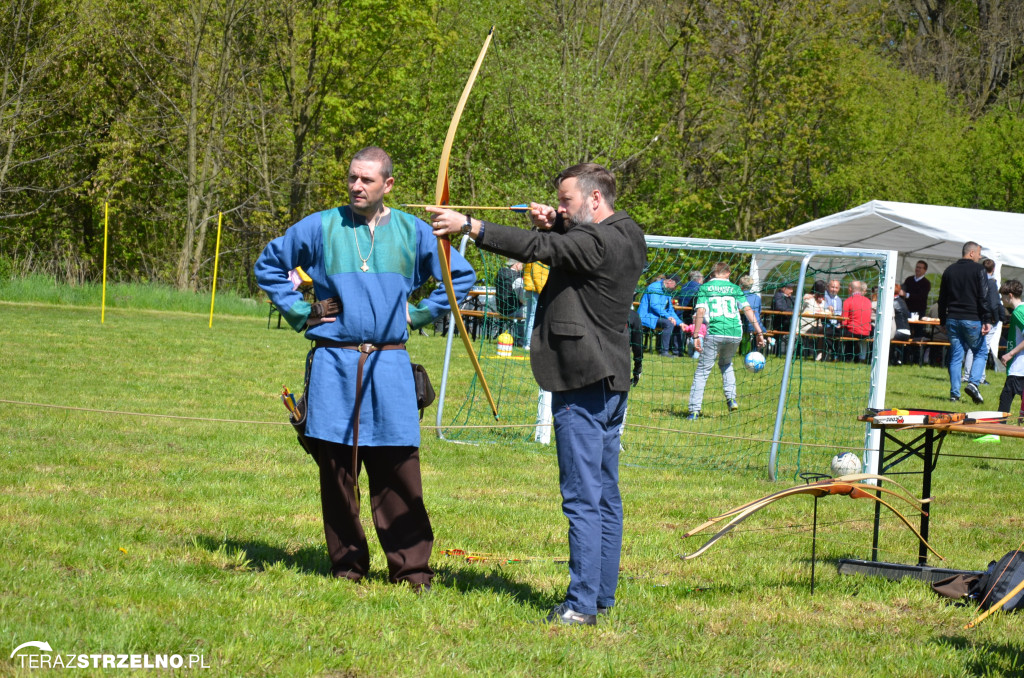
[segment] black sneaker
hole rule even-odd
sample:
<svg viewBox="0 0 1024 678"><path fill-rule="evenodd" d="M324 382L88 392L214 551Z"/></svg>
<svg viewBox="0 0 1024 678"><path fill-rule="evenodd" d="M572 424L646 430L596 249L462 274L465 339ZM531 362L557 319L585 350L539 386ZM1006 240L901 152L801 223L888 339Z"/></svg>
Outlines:
<svg viewBox="0 0 1024 678"><path fill-rule="evenodd" d="M605 616L609 615L611 607L600 607L600 605L597 609L597 615L600 616Z"/></svg>
<svg viewBox="0 0 1024 678"><path fill-rule="evenodd" d="M983 398L978 389L976 385L972 383L965 384L963 391L967 393L976 404L980 404L984 402Z"/></svg>
<svg viewBox="0 0 1024 678"><path fill-rule="evenodd" d="M547 617L546 621L550 623L557 623L567 625L596 625L596 615L579 613L571 609L567 603L563 602L552 610Z"/></svg>
<svg viewBox="0 0 1024 678"><path fill-rule="evenodd" d="M950 396L949 399L950 402L958 402L960 401L960 397L956 396Z"/></svg>

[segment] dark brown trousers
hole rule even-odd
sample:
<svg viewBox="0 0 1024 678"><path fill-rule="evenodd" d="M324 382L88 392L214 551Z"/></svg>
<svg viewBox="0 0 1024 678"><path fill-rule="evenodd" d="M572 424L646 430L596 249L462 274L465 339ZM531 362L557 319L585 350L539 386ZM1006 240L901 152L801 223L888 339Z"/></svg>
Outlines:
<svg viewBox="0 0 1024 678"><path fill-rule="evenodd" d="M429 564L433 541L433 533L423 501L418 447L370 447L361 445L358 450L358 465L366 470L369 485L371 512L377 535L387 560L390 581L397 582L406 581L413 585L429 583L434 574ZM359 518L352 471L352 446L316 440L319 462L321 494L324 528L333 576L357 580L368 574L370 561L366 536Z"/></svg>

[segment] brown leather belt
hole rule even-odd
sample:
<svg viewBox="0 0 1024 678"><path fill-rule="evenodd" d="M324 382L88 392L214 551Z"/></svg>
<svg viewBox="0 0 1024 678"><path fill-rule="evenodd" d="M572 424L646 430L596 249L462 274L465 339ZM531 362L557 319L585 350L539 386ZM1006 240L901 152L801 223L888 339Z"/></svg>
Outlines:
<svg viewBox="0 0 1024 678"><path fill-rule="evenodd" d="M403 350L407 347L405 343L393 344L373 344L368 342L355 345L350 345L335 341L323 339L317 339L314 343L314 348L335 348L358 351L360 355L357 368L355 402L353 418L352 473L356 500L358 509L359 496L357 467L358 459L358 443L360 412L363 389L363 368L369 354L377 351L390 350Z"/></svg>

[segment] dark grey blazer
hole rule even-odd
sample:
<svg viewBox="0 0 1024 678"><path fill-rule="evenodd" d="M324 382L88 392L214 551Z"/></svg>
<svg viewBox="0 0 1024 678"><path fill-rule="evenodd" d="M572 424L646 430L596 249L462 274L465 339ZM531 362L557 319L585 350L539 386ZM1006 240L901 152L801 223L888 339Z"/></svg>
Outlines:
<svg viewBox="0 0 1024 678"><path fill-rule="evenodd" d="M531 343L531 363L534 376L541 388L555 392L581 388L607 378L612 391L628 391L630 384L630 352L627 322L638 280L646 264L646 246L642 229L623 211L618 211L599 224L584 224L565 230L560 220L552 231L532 231L484 222L484 233L476 241L482 249L526 262L540 261L552 267L548 279L540 295Z"/></svg>

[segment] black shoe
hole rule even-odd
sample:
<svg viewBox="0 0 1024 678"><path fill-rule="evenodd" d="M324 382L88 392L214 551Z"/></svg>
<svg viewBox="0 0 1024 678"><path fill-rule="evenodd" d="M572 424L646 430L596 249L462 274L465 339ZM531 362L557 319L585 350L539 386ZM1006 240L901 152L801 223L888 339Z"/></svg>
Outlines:
<svg viewBox="0 0 1024 678"><path fill-rule="evenodd" d="M949 399L950 402L958 402L960 401L960 397L952 396L950 396Z"/></svg>
<svg viewBox="0 0 1024 678"><path fill-rule="evenodd" d="M965 384L964 390L971 398L976 404L980 404L984 402L983 398L978 389L976 385L972 383Z"/></svg>
<svg viewBox="0 0 1024 678"><path fill-rule="evenodd" d="M605 616L609 615L611 607L598 607L597 610L597 615L600 616Z"/></svg>
<svg viewBox="0 0 1024 678"><path fill-rule="evenodd" d="M596 615L579 613L571 609L567 603L563 603L555 607L547 617L546 621L550 623L557 623L567 625L596 625Z"/></svg>

